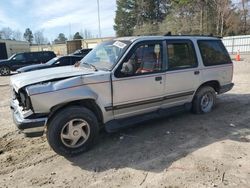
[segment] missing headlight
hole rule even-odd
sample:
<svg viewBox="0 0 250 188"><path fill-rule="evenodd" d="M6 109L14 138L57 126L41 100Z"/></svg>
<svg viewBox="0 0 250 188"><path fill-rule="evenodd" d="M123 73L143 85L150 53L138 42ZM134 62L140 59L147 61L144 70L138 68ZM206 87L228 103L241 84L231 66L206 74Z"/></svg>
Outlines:
<svg viewBox="0 0 250 188"><path fill-rule="evenodd" d="M17 96L17 100L19 101L19 105L22 107L23 107L24 110L28 110L31 109L31 102L29 97L25 91L21 90L19 92L19 96Z"/></svg>

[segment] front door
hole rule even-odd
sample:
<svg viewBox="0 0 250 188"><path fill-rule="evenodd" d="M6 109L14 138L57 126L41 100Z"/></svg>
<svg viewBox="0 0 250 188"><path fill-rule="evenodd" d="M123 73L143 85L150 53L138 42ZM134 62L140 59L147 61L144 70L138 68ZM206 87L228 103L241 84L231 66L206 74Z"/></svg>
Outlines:
<svg viewBox="0 0 250 188"><path fill-rule="evenodd" d="M27 63L27 56L26 58L25 53L21 53L19 54L18 54L11 59L12 66L13 70L16 70L25 66L31 65Z"/></svg>
<svg viewBox="0 0 250 188"><path fill-rule="evenodd" d="M113 111L114 115L117 119L149 112L156 110L161 106L162 100L163 94L164 96L165 75L163 71L164 67L163 62L163 48L162 41L149 41L135 45L124 59L125 60L121 63L112 76L113 98Z"/></svg>

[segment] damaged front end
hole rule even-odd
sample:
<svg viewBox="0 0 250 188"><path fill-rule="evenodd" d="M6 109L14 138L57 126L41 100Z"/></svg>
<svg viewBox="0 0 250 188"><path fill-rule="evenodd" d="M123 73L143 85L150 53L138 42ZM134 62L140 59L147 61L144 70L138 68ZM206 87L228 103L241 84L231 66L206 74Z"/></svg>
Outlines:
<svg viewBox="0 0 250 188"><path fill-rule="evenodd" d="M22 131L28 137L34 137L41 136L43 135L45 126L47 119L46 115L42 114L36 114L33 112L32 105L30 98L28 95L27 91L24 89L20 89L19 91L15 91L13 88L12 93L13 91L11 103L10 105L12 112L14 123L17 125L18 129Z"/></svg>
<svg viewBox="0 0 250 188"><path fill-rule="evenodd" d="M72 66L52 68L48 70L38 70L11 76L10 80L13 93L12 95L11 106L14 121L18 128L23 132L29 137L39 136L43 135L46 125L49 113L52 106L59 102L64 101L63 94L67 95L67 93L57 94L59 92L51 93L55 91L60 91L65 88L73 86L82 84L82 75L88 75L93 73L94 71L90 69L72 67Z"/></svg>

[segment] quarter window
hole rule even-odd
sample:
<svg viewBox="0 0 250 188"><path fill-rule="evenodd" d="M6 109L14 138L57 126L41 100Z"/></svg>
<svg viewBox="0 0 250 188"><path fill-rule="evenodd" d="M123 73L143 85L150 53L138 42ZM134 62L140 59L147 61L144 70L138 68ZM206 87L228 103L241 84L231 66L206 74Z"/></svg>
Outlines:
<svg viewBox="0 0 250 188"><path fill-rule="evenodd" d="M197 62L194 49L192 43L190 42L167 42L167 47L168 65L168 70L177 70L181 69L192 68L197 66Z"/></svg>
<svg viewBox="0 0 250 188"><path fill-rule="evenodd" d="M224 46L220 40L201 40L197 42L200 50L204 65L207 66L211 66L216 65L232 63L229 55Z"/></svg>

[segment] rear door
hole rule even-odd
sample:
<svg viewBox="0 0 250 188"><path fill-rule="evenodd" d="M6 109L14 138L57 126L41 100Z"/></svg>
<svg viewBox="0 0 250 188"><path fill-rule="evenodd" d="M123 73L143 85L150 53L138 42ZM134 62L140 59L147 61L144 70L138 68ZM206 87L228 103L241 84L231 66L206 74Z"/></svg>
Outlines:
<svg viewBox="0 0 250 188"><path fill-rule="evenodd" d="M25 63L28 65L36 64L40 63L39 59L38 58L38 53L34 52L30 52L32 53L26 53L27 62Z"/></svg>
<svg viewBox="0 0 250 188"><path fill-rule="evenodd" d="M164 102L162 106L163 108L172 106L181 105L192 100L192 97L194 93L199 86L200 82L200 73L196 54L194 45L191 40L185 40L181 39L179 40L166 40L166 46L167 66L165 88L165 98Z"/></svg>
<svg viewBox="0 0 250 188"><path fill-rule="evenodd" d="M48 51L42 51L44 52L39 52L39 55L40 59L39 59L42 63L46 63L47 62L56 56L52 53Z"/></svg>

